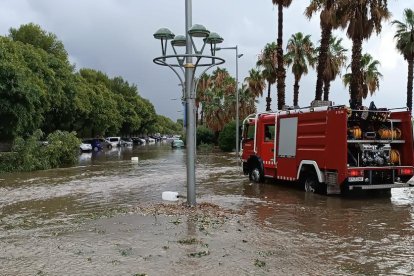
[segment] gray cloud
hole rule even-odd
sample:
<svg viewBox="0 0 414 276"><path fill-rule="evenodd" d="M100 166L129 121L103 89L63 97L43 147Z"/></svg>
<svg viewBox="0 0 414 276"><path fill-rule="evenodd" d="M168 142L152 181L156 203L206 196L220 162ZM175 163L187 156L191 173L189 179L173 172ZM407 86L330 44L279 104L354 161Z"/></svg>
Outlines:
<svg viewBox="0 0 414 276"><path fill-rule="evenodd" d="M175 119L182 115L176 111L182 110L180 102L170 100L181 96L177 77L168 69L153 64L152 59L160 54L159 42L151 36L158 28L167 26L176 34L184 34L184 1L158 0L151 1L133 0L3 0L0 9L0 32L6 34L9 28L32 22L39 24L45 29L56 34L64 43L72 61L79 68L86 67L101 70L112 76L121 75L130 82L137 84L141 95L149 100L155 105L157 112ZM231 0L213 0L207 1L193 0L193 23L200 23L223 36L225 40L222 46L231 46L238 45L244 55L239 61L240 68L239 79L243 80L247 76L248 70L255 66L257 56L266 43L276 40L277 9L272 6L271 1ZM377 106L404 106L406 99L407 64L396 52L392 38L394 30L389 24L385 22L383 34L377 38L375 34L369 42L364 43L364 52L369 52L382 63L381 71L384 75L378 95L366 101L376 100ZM303 12L309 0L294 1L289 9L285 10L284 20L284 44L293 33L300 31L311 35L315 44L320 38L318 15L310 21L303 16ZM307 105L313 99L316 79L316 75L312 70L309 75L303 77L301 84L300 105ZM339 104L347 104L348 93L339 79L332 86L332 99ZM219 54L227 61L225 65L231 74L235 74L235 56L233 51L223 51ZM286 83L287 103L292 104L293 79L289 69ZM396 18L401 18L404 6L392 1L388 3L391 11ZM343 31L335 31L337 35L344 37L346 46L351 51L351 44ZM260 99L259 110L264 110L264 99ZM276 88L272 87L273 97L276 93ZM275 99L271 104L274 109L276 105Z"/></svg>

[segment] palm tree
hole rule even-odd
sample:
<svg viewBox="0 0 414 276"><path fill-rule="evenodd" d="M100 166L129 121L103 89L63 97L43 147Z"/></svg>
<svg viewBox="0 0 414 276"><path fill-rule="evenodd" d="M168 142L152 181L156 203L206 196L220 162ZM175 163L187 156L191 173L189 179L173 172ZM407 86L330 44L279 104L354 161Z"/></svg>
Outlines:
<svg viewBox="0 0 414 276"><path fill-rule="evenodd" d="M256 94L252 92L248 83L242 85L242 86L239 90L240 113L240 118L245 118L249 115L255 113L256 113L256 105L257 101L256 98L257 98Z"/></svg>
<svg viewBox="0 0 414 276"><path fill-rule="evenodd" d="M266 98L266 112L271 110L270 106L271 102L271 85L276 82L277 74L276 61L277 63L277 46L274 42L272 43L268 43L262 51L259 57L257 62L257 66L262 69L262 74L263 78L265 78L268 83L268 94Z"/></svg>
<svg viewBox="0 0 414 276"><path fill-rule="evenodd" d="M218 134L229 121L234 120L235 110L235 79L230 76L226 69L217 68L212 74L209 87L205 92L205 103L203 107L206 120L206 125L211 129Z"/></svg>
<svg viewBox="0 0 414 276"><path fill-rule="evenodd" d="M288 42L287 47L287 52L284 58L287 65L292 67L292 72L295 78L294 91L294 96L293 105L298 106L299 87L299 83L302 76L308 74L308 65L313 67L316 61L315 55L316 53L313 44L310 39L310 35L305 36L300 32L292 35Z"/></svg>
<svg viewBox="0 0 414 276"><path fill-rule="evenodd" d="M293 0L272 0L273 4L278 6L278 27L277 50L277 88L278 104L278 108L280 111L285 104L285 85L286 71L284 68L283 40L283 8L286 8L290 6Z"/></svg>
<svg viewBox="0 0 414 276"><path fill-rule="evenodd" d="M263 91L266 87L266 83L264 79L260 70L252 69L249 72L249 76L245 78L245 82L246 82L251 93L255 95L255 97L260 97L263 95Z"/></svg>
<svg viewBox="0 0 414 276"><path fill-rule="evenodd" d="M347 35L353 41L352 52L352 60L351 67L352 73L350 83L351 108L362 105L362 98L361 96L365 94L364 87L364 78L362 70L362 43L364 39L369 39L375 29L377 34L380 33L382 26L382 21L388 19L390 16L387 6L387 0L361 0L357 1L353 0L340 0L336 16L341 19L343 28L347 26Z"/></svg>
<svg viewBox="0 0 414 276"><path fill-rule="evenodd" d="M199 109L201 109L200 114L200 125L203 125L204 117L204 106L205 102L206 92L209 88L211 85L211 79L209 75L204 73L204 74L200 76L198 81L196 95L196 105L197 111L196 113L198 117L199 111L198 113Z"/></svg>
<svg viewBox="0 0 414 276"><path fill-rule="evenodd" d="M395 37L397 40L397 48L400 53L404 56L408 63L408 70L407 93L407 107L412 111L412 105L413 83L413 76L414 54L414 14L413 10L409 9L404 9L404 22L396 20L392 21L392 24L397 26L397 31Z"/></svg>
<svg viewBox="0 0 414 276"><path fill-rule="evenodd" d="M224 127L225 115L223 108L222 101L222 97L221 97L217 95L217 91L214 91L214 89L210 89L207 93L208 101L206 104L205 109L205 120L207 127L214 131L218 136L218 132Z"/></svg>
<svg viewBox="0 0 414 276"><path fill-rule="evenodd" d="M380 66L380 62L378 60L374 60L370 54L364 54L361 59L361 63L362 69L361 67L362 76L361 95L358 95L358 98L365 99L367 98L369 92L371 96L375 93L375 91L379 90L379 79L382 78L382 74L378 71L378 66ZM352 85L352 81L353 73L346 73L343 78L343 82L345 86ZM348 66L348 68L353 65L352 64Z"/></svg>
<svg viewBox="0 0 414 276"><path fill-rule="evenodd" d="M340 75L342 67L346 67L345 66L347 59L346 53L347 51L341 44L342 38L338 39L335 37L331 37L329 46L323 79L324 83L324 101L329 101L330 83L335 80L338 75Z"/></svg>
<svg viewBox="0 0 414 276"><path fill-rule="evenodd" d="M229 75L228 71L224 68L222 68L218 67L214 72L213 70L212 78L216 87L223 87L224 85L225 80Z"/></svg>
<svg viewBox="0 0 414 276"><path fill-rule="evenodd" d="M332 0L311 0L310 4L305 11L305 15L310 19L316 12L321 11L320 19L321 33L321 40L320 46L318 49L319 52L317 68L317 77L315 95L315 100L321 100L322 96L324 79L324 74L327 63L330 41L332 34L332 30L338 26L338 22L335 11L336 11L338 1Z"/></svg>

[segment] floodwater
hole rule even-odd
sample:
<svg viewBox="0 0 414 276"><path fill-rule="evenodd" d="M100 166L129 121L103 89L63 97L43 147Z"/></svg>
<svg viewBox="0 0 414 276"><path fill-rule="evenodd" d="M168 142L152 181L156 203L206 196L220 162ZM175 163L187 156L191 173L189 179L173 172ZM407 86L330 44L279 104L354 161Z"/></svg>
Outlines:
<svg viewBox="0 0 414 276"><path fill-rule="evenodd" d="M74 167L27 173L0 175L0 275L334 275L414 275L414 189L395 189L390 198L378 197L341 198L308 194L296 188L276 183L252 184L236 165L235 155L216 152L199 152L197 158L197 201L220 206L225 214L216 217L207 213L162 215L157 211L137 212L137 206L161 203L161 192L176 191L186 195L185 150L173 150L165 143L81 155L78 166ZM139 163L130 162L133 156L139 156Z"/></svg>

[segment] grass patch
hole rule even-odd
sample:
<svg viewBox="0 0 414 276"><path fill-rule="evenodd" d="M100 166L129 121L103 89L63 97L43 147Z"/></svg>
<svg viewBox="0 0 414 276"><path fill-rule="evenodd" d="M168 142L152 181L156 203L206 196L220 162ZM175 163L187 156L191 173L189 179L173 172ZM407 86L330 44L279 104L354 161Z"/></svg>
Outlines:
<svg viewBox="0 0 414 276"><path fill-rule="evenodd" d="M179 218L175 219L177 220L175 220L169 222L175 225L178 225L182 223L181 219Z"/></svg>
<svg viewBox="0 0 414 276"><path fill-rule="evenodd" d="M214 144L210 144L202 143L196 148L201 152L211 152L214 148Z"/></svg>
<svg viewBox="0 0 414 276"><path fill-rule="evenodd" d="M191 238L187 239L183 239L178 241L179 244L185 245L198 244L202 242L200 241L195 238Z"/></svg>
<svg viewBox="0 0 414 276"><path fill-rule="evenodd" d="M126 249L120 249L119 251L121 255L122 256L126 257L127 256L132 255L132 248L128 248Z"/></svg>
<svg viewBox="0 0 414 276"><path fill-rule="evenodd" d="M277 252L271 251L259 251L258 254L259 256L266 257L272 256Z"/></svg>
<svg viewBox="0 0 414 276"><path fill-rule="evenodd" d="M266 262L258 259L255 259L254 265L257 267L261 268L266 266Z"/></svg>

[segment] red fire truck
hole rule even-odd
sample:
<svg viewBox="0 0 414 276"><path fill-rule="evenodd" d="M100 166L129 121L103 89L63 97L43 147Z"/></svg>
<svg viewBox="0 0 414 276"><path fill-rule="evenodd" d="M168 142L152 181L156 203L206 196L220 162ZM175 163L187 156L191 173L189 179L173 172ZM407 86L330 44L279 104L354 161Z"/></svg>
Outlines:
<svg viewBox="0 0 414 276"><path fill-rule="evenodd" d="M336 106L332 105L254 114L247 117L243 122L242 151L243 172L253 181L262 182L267 178L303 184L305 191L332 194L339 194L352 190L380 190L389 192L391 188L414 186L409 181L414 174L413 133L411 114L407 109L391 109L361 108L357 110L352 110L345 106Z"/></svg>

